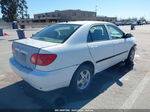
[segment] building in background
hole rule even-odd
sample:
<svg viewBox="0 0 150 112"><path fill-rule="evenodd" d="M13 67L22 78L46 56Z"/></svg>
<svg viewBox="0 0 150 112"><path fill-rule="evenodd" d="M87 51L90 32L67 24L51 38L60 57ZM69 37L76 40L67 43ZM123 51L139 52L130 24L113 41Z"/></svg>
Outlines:
<svg viewBox="0 0 150 112"><path fill-rule="evenodd" d="M87 20L92 21L102 21L113 22L117 21L117 18L115 17L98 16L97 16L96 12L90 11L74 10L65 10L59 11L61 10L57 10L53 12L42 13L38 14L35 14L33 19L20 20L20 23L25 23L23 22L32 23L45 23L58 22L73 21L83 21Z"/></svg>
<svg viewBox="0 0 150 112"><path fill-rule="evenodd" d="M70 21L85 20L96 20L96 12L89 11L73 10L65 10L61 11L57 10L53 12L52 12L37 14L34 15L34 19L38 21L46 21L44 22L48 21L46 22L57 21L61 21L59 22L66 21Z"/></svg>
<svg viewBox="0 0 150 112"><path fill-rule="evenodd" d="M97 19L95 20L99 21L103 21L115 23L117 21L117 17L112 17L102 16L98 16L96 17Z"/></svg>

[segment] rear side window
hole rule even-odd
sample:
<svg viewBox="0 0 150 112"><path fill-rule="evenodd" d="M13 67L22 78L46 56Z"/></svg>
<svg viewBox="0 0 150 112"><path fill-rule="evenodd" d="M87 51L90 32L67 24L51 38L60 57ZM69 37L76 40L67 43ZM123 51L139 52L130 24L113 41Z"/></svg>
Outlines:
<svg viewBox="0 0 150 112"><path fill-rule="evenodd" d="M94 42L98 41L109 40L109 36L106 29L104 25L96 25L98 26L94 26L90 29L88 37L88 42Z"/></svg>
<svg viewBox="0 0 150 112"><path fill-rule="evenodd" d="M108 27L108 30L112 39L119 39L123 37L124 35L124 34L120 29L115 26L111 25L106 26Z"/></svg>
<svg viewBox="0 0 150 112"><path fill-rule="evenodd" d="M73 24L57 24L50 26L46 28L32 37L32 39L34 39L44 41L56 43L62 43L66 41L81 25Z"/></svg>

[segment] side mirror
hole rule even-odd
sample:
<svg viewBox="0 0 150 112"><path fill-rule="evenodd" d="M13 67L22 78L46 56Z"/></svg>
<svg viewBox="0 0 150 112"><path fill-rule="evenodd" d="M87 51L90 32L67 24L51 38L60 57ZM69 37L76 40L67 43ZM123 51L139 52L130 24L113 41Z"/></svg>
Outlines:
<svg viewBox="0 0 150 112"><path fill-rule="evenodd" d="M122 37L125 38L129 38L133 37L133 35L129 33L126 34Z"/></svg>

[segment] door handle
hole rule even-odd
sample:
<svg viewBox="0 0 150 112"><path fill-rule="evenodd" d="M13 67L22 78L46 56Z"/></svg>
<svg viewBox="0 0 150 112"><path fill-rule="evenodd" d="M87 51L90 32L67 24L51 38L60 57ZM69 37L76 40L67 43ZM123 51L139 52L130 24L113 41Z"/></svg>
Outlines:
<svg viewBox="0 0 150 112"><path fill-rule="evenodd" d="M90 47L92 48L97 48L98 46L97 45L93 45L93 46Z"/></svg>

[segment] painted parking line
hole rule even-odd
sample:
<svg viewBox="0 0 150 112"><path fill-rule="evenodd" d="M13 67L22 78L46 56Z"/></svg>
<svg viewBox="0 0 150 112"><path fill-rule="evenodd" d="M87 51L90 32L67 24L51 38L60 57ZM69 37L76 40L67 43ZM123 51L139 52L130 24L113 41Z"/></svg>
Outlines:
<svg viewBox="0 0 150 112"><path fill-rule="evenodd" d="M136 54L135 57L136 58L140 58L140 55Z"/></svg>
<svg viewBox="0 0 150 112"><path fill-rule="evenodd" d="M7 51L9 52L4 52L0 53L0 55L12 54L11 53L11 51Z"/></svg>
<svg viewBox="0 0 150 112"><path fill-rule="evenodd" d="M5 74L0 74L0 80L3 80L5 78Z"/></svg>
<svg viewBox="0 0 150 112"><path fill-rule="evenodd" d="M125 102L121 107L121 109L132 109L132 107L134 104L136 100L140 95L143 91L145 87L148 83L150 80L150 72L148 72L143 79L139 84L137 87Z"/></svg>

